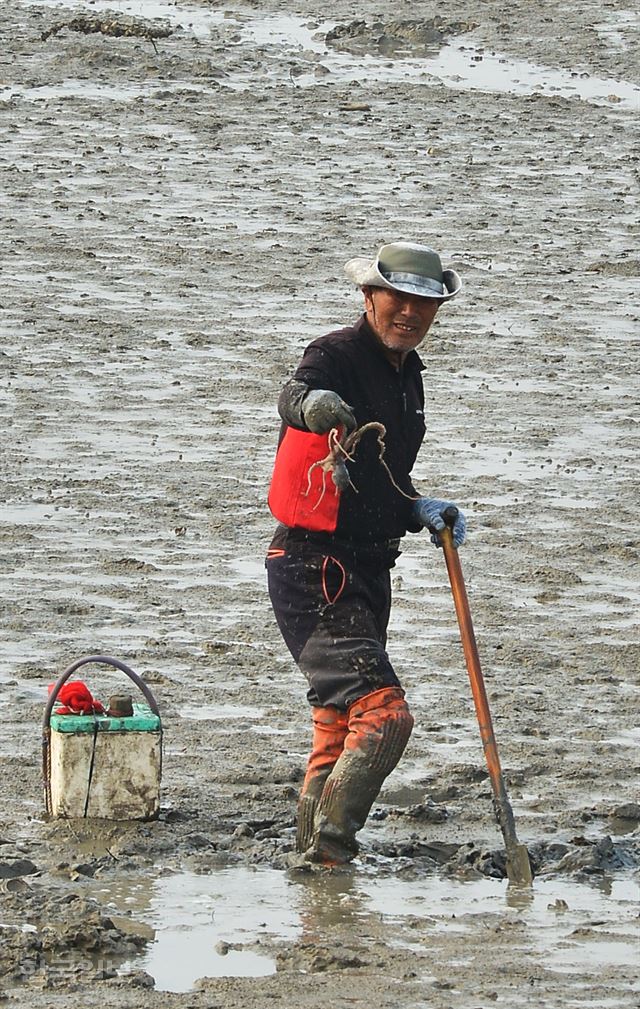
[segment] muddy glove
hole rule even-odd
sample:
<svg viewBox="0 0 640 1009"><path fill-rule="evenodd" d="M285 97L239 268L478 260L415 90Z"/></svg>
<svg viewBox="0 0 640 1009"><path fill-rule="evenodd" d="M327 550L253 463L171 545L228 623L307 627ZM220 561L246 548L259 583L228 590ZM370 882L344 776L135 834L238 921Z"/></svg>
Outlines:
<svg viewBox="0 0 640 1009"><path fill-rule="evenodd" d="M302 418L306 427L313 433L320 434L327 432L343 424L348 429L355 429L356 423L352 410L341 398L338 394L330 390L310 390L302 402L301 410Z"/></svg>
<svg viewBox="0 0 640 1009"><path fill-rule="evenodd" d="M412 518L416 521L427 527L432 534L431 540L437 547L441 546L437 532L445 528L446 524L442 516L447 508L456 507L452 502L433 498L421 497L415 501L412 510ZM452 527L453 543L456 548L462 545L465 539L466 521L462 512L456 508L458 514Z"/></svg>

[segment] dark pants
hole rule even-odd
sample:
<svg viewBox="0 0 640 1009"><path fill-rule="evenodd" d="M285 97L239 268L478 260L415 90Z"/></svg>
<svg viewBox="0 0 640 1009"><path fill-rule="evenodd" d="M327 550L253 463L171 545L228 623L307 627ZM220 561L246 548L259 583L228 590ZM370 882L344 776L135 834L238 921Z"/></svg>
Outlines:
<svg viewBox="0 0 640 1009"><path fill-rule="evenodd" d="M356 700L381 688L401 686L385 651L391 596L389 571L399 551L385 544L355 549L328 537L324 540L279 526L268 552L266 564L270 597L280 631L293 657L309 682L308 699L311 705L323 707L333 705L343 711Z"/></svg>

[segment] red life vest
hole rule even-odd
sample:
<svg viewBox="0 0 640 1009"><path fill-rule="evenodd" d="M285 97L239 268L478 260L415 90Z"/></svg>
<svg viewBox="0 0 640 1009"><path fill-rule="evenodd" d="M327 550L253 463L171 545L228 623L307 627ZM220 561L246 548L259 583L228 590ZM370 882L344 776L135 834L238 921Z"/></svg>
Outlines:
<svg viewBox="0 0 640 1009"><path fill-rule="evenodd" d="M269 507L276 520L287 526L325 532L334 532L337 526L340 498L340 492L334 483L331 471L324 471L320 465L314 465L327 457L329 450L329 433L315 434L287 426L277 451L268 498Z"/></svg>

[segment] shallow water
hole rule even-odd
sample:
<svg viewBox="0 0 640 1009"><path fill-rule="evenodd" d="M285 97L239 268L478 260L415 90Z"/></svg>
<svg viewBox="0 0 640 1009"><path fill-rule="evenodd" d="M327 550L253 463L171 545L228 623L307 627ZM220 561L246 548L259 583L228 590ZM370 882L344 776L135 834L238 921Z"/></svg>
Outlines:
<svg viewBox="0 0 640 1009"><path fill-rule="evenodd" d="M261 936L268 935L283 940L297 938L301 930L299 916L291 899L290 886L284 874L271 870L253 871L245 867L224 870L207 876L186 872L154 879L139 879L130 884L124 879L104 893L116 910L131 912L134 918L156 929L156 938L142 956L129 964L130 968L143 969L155 976L157 990L188 991L200 976L264 976L275 973L275 964L271 958L247 948Z"/></svg>
<svg viewBox="0 0 640 1009"><path fill-rule="evenodd" d="M396 58L374 55L355 56L328 48L324 41L324 34L334 26L334 22L310 23L308 18L277 14L256 17L147 0L107 0L100 4L83 0L63 4L55 0L23 0L24 4L53 7L62 12L83 7L94 13L103 10L114 10L129 15L166 21L184 27L201 40L208 40L222 24L237 27L238 44L249 42L258 47L277 47L280 58L282 46L288 48L287 57L310 53L321 60L323 69L329 72L332 81L358 81L366 77L388 82L405 81L409 78L434 78L447 88L530 95L541 94L602 104L612 102L622 108L640 109L640 88L630 83L613 79L604 79L571 70L552 69L497 53L488 53L474 45L473 33L446 45L430 58ZM137 85L130 95L127 88L112 89L112 95L91 82L78 81L66 83L63 93L134 100L141 92ZM278 58L279 68L268 73L275 82L288 81L293 84L289 61ZM322 86L322 80L313 72L305 73L303 69L295 75L295 86ZM250 74L237 71L224 80L227 85L235 87L251 87Z"/></svg>
<svg viewBox="0 0 640 1009"><path fill-rule="evenodd" d="M433 933L463 933L472 944L486 942L486 929L518 922L520 942L530 946L532 959L569 973L593 973L605 966L623 965L633 961L632 926L640 887L628 877L606 878L593 886L562 879L536 879L532 892L515 890L502 881L485 878L468 882L431 877L422 880L381 877L378 866L361 866L352 873L315 874L292 877L273 869L228 868L206 875L184 872L168 876L122 880L100 894L114 911L131 913L133 919L155 929L155 940L127 967L147 970L156 980L156 990L189 991L200 976L267 976L277 970L271 946L268 953L259 951L260 941L279 944L318 940L328 927L353 926L362 937L368 922L392 926L410 915L417 923L413 929L417 942L421 926Z"/></svg>
<svg viewBox="0 0 640 1009"><path fill-rule="evenodd" d="M217 720L240 719L258 720L264 717L264 711L250 706L222 704L218 705L200 704L199 705L182 707L179 712L182 718L200 720Z"/></svg>

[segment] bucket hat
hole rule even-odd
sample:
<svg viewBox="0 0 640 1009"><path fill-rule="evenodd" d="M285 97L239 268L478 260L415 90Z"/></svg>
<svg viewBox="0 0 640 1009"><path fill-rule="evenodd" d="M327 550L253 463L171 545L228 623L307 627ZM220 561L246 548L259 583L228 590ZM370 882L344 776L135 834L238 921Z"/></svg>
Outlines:
<svg viewBox="0 0 640 1009"><path fill-rule="evenodd" d="M443 302L451 299L461 290L462 280L454 269L443 269L440 256L430 247L413 243L399 241L382 246L373 260L366 257L354 257L345 264L345 272L348 278L361 287L367 286L388 288L424 297L433 298Z"/></svg>

